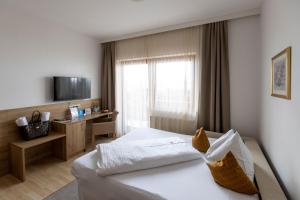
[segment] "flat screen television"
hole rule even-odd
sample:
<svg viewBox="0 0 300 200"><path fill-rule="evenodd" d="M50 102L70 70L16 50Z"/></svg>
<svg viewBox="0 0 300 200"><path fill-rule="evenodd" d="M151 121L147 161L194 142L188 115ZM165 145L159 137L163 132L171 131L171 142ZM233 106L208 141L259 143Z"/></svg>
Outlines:
<svg viewBox="0 0 300 200"><path fill-rule="evenodd" d="M86 99L91 98L91 82L90 80L86 78L76 77L63 77L55 76L54 78L53 76L54 82L54 101L72 100L81 99Z"/></svg>

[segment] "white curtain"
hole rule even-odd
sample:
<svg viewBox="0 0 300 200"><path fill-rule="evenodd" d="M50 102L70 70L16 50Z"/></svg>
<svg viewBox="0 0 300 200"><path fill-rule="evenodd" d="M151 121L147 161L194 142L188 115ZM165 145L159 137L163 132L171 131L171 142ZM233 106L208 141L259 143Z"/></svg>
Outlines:
<svg viewBox="0 0 300 200"><path fill-rule="evenodd" d="M192 133L196 130L199 87L199 60L201 31L199 27L180 30L127 40L117 42L117 48L116 55L117 59L116 74L116 109L120 112L117 123L118 134L122 135L136 128L145 127L149 127L181 133Z"/></svg>
<svg viewBox="0 0 300 200"><path fill-rule="evenodd" d="M183 56L179 57L162 59L153 59L149 61L150 77L150 127L176 132L191 133L195 131L196 127L196 114L198 95L196 91L198 88L197 80L195 62L195 56Z"/></svg>
<svg viewBox="0 0 300 200"><path fill-rule="evenodd" d="M116 108L119 112L119 115L117 119L117 131L118 135L122 135L136 128L149 127L149 95L148 66L144 60L134 61L121 62L117 64L116 73Z"/></svg>

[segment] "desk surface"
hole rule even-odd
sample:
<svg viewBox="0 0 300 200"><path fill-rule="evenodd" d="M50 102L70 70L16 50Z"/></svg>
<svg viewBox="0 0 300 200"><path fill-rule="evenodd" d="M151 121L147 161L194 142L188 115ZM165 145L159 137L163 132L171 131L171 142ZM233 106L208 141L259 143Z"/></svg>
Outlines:
<svg viewBox="0 0 300 200"><path fill-rule="evenodd" d="M66 135L64 133L50 132L48 136L46 136L42 137L27 141L23 140L22 141L12 142L11 144L20 148L25 149L32 147L49 142L60 138L66 137Z"/></svg>
<svg viewBox="0 0 300 200"><path fill-rule="evenodd" d="M72 120L71 120L55 121L57 120L53 121L53 122L61 124L67 124L74 123L78 122L85 121L97 118L106 116L114 114L112 113L114 112L109 112L107 113L92 113L94 114L84 116L84 117Z"/></svg>

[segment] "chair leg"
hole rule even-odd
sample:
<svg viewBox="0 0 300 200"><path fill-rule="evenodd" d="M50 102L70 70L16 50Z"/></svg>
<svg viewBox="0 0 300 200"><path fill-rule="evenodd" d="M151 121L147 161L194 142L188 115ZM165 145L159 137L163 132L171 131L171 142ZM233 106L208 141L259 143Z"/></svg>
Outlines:
<svg viewBox="0 0 300 200"><path fill-rule="evenodd" d="M95 148L95 136L96 135L92 134L92 147Z"/></svg>

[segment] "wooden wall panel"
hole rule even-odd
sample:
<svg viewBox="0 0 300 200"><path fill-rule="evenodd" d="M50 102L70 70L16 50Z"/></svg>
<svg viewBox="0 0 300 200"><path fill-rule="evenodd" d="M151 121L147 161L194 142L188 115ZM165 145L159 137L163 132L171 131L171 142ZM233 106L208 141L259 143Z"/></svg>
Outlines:
<svg viewBox="0 0 300 200"><path fill-rule="evenodd" d="M15 123L15 121L18 117L25 116L29 118L34 110L38 110L41 112L48 111L46 112L51 112L51 120L57 118L64 118L69 105L79 104L83 108L92 107L90 106L95 104L99 105L99 99L93 99L89 100L81 100L69 102L65 102L45 105L14 109L4 110L0 110L0 176L7 174L10 170L10 154L9 143L14 141L21 140L20 133L19 135L18 129ZM51 152L51 148L49 148L49 144L45 144L45 145L35 149L30 150L29 154L34 155L36 154L35 158L39 158L39 155L34 151L41 151L41 149L44 151L42 155L47 155ZM49 152L46 151L49 150Z"/></svg>
<svg viewBox="0 0 300 200"><path fill-rule="evenodd" d="M0 175L3 175L9 172L9 156L8 147L8 143L7 141L9 140L7 124L7 112L5 111L0 111Z"/></svg>

